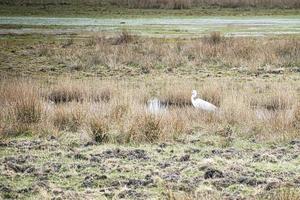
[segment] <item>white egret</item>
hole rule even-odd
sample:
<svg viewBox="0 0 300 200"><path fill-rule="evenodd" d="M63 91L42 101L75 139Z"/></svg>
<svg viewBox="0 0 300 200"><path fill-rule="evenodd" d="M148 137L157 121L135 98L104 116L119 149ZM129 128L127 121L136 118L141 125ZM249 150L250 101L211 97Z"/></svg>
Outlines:
<svg viewBox="0 0 300 200"><path fill-rule="evenodd" d="M214 105L206 101L199 98L195 98L197 97L197 92L198 91L194 90L193 89L191 98L192 104L195 108L198 108L206 111L213 112L217 110L217 107Z"/></svg>

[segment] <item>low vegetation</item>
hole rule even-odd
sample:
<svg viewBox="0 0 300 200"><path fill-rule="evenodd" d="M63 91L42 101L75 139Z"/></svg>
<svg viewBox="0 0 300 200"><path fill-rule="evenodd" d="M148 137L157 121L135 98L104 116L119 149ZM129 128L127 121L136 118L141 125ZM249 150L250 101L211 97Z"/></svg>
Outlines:
<svg viewBox="0 0 300 200"><path fill-rule="evenodd" d="M11 39L0 41L0 46L5 47L8 43L10 48L1 48L2 58L3 62L0 65L0 71L2 68L2 74L17 75L27 73L41 75L46 75L71 74L76 75L108 77L112 76L125 77L138 76L143 74L147 74L190 75L203 75L206 70L208 73L219 70L225 72L225 74L232 73L251 74L259 76L268 73L279 74L285 71L297 71L300 61L300 44L297 36L268 38L256 38L224 37L219 32L214 32L204 38L192 39L147 39L134 36L125 31L114 37L103 35L97 35L91 36L87 39L73 39L73 43L65 47L65 40L43 42L42 46L38 38L34 43L29 36L25 37L22 44ZM76 88L72 88L72 93L66 98L80 98L80 94L76 94ZM53 91L53 98L60 95L59 89ZM5 59L13 54L17 59ZM6 66L11 66L9 70L5 70ZM17 62L19 67L14 67ZM67 102L67 99L60 99ZM37 55L39 59L35 59Z"/></svg>
<svg viewBox="0 0 300 200"><path fill-rule="evenodd" d="M299 141L293 140L282 143L261 143L252 138L248 140L239 138L233 136L217 135L211 132L191 135L185 140L178 140L178 142L156 142L150 145L144 144L129 145L105 144L107 138L101 136L102 128L96 128L100 137L93 137L96 141L90 139L89 134L83 132L73 133L65 132L61 135L40 138L34 137L16 137L9 139L1 140L0 176L1 198L6 199L38 199L42 198L81 199L172 199L222 199L226 198L292 200L299 199L300 194L299 187ZM150 128L151 132L159 130L155 119L146 118L148 128L154 124L155 129ZM101 122L96 123L105 124Z"/></svg>

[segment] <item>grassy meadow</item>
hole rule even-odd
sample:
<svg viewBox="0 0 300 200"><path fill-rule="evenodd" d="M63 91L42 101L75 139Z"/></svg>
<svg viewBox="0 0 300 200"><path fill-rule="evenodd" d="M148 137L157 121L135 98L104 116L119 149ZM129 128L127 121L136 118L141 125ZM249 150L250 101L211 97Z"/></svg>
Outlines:
<svg viewBox="0 0 300 200"><path fill-rule="evenodd" d="M24 33L3 32L0 36L0 199L160 199L177 200L206 199L247 199L300 200L300 34L272 35L257 37L229 37L218 31L196 37L153 37L136 34L130 30L103 32L85 30L80 32ZM207 1L202 0L184 1L179 0L127 1L112 0L100 1L91 0L77 5L78 1L19 1L0 1L0 15L5 16L120 17L143 17L227 15L293 15L296 19L299 14L299 2L294 0L269 0L247 1L221 0ZM199 97L218 106L217 112L207 112L193 108L191 101L191 91L196 89ZM1 24L0 29L31 29L32 26L13 24ZM152 100L160 101L161 109L154 113L150 108ZM68 25L59 27L35 26L40 29L67 29Z"/></svg>

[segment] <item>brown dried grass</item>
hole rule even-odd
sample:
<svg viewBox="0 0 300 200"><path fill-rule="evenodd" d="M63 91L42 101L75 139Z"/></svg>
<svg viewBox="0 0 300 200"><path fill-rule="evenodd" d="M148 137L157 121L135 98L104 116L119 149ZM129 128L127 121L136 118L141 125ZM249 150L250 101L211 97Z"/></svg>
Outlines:
<svg viewBox="0 0 300 200"><path fill-rule="evenodd" d="M299 129L299 115L297 87L292 83L265 83L261 80L250 83L242 83L231 80L218 80L208 79L203 82L180 80L169 82L167 79L163 81L146 80L142 83L138 82L106 81L90 80L86 81L78 80L59 80L49 87L49 83L43 84L37 81L30 81L18 80L19 85L12 85L10 80L1 82L0 117L1 115L0 125L1 135L7 135L7 133L36 132L41 130L48 133L56 129L62 132L67 131L74 132L83 131L90 132L93 138L99 142L146 142L171 141L197 132L199 127L203 130L214 132L221 127L225 127L229 125L239 131L233 134L250 135L263 139L277 138L285 138L294 137ZM56 104L50 103L44 94L59 86L64 87L63 82L71 88L77 88L83 100ZM198 89L199 97L214 103L219 107L218 113L208 113L196 110L190 104L191 89ZM167 111L155 114L149 113L145 100L156 97L163 101L167 107ZM97 94L102 94L104 90L108 90L109 101L104 100L96 101L90 96ZM265 114L257 115L258 111ZM45 131L48 127L51 131ZM268 110L269 106L273 108Z"/></svg>

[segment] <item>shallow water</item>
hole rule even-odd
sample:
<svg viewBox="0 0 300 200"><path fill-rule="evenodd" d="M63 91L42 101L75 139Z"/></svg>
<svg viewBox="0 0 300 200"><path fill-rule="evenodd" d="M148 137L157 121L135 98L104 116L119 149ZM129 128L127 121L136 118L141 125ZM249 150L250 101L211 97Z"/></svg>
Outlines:
<svg viewBox="0 0 300 200"><path fill-rule="evenodd" d="M147 104L147 111L153 114L158 114L166 112L167 108L166 106L162 104L160 100L156 98L152 98L154 99L150 99Z"/></svg>
<svg viewBox="0 0 300 200"><path fill-rule="evenodd" d="M210 17L188 18L157 18L115 19L83 18L54 18L32 17L0 17L0 24L36 26L46 25L51 26L64 26L60 29L73 28L74 31L91 31L95 32L100 31L114 31L124 29L124 28L141 35L159 36L170 35L168 36L187 35L201 35L213 31L218 31L222 32L226 35L241 36L256 36L288 34L300 34L300 17L237 17ZM20 33L24 32L28 33L28 29L24 29L18 29ZM4 34L7 29L0 29L0 33ZM30 30L34 33L36 30L33 28ZM51 33L48 29L43 31Z"/></svg>
<svg viewBox="0 0 300 200"><path fill-rule="evenodd" d="M221 25L261 25L265 26L284 25L300 25L300 19L294 18L253 18L249 17L239 18L241 17L233 18L234 17L226 18L218 18L214 17L208 18L200 17L202 18L147 18L125 19L111 19L77 18L55 18L33 17L0 17L0 24L13 24L36 25L62 25L85 26L96 26L107 25L111 26L126 25L132 26L137 25L196 25L194 26L203 25L214 25L212 26Z"/></svg>

